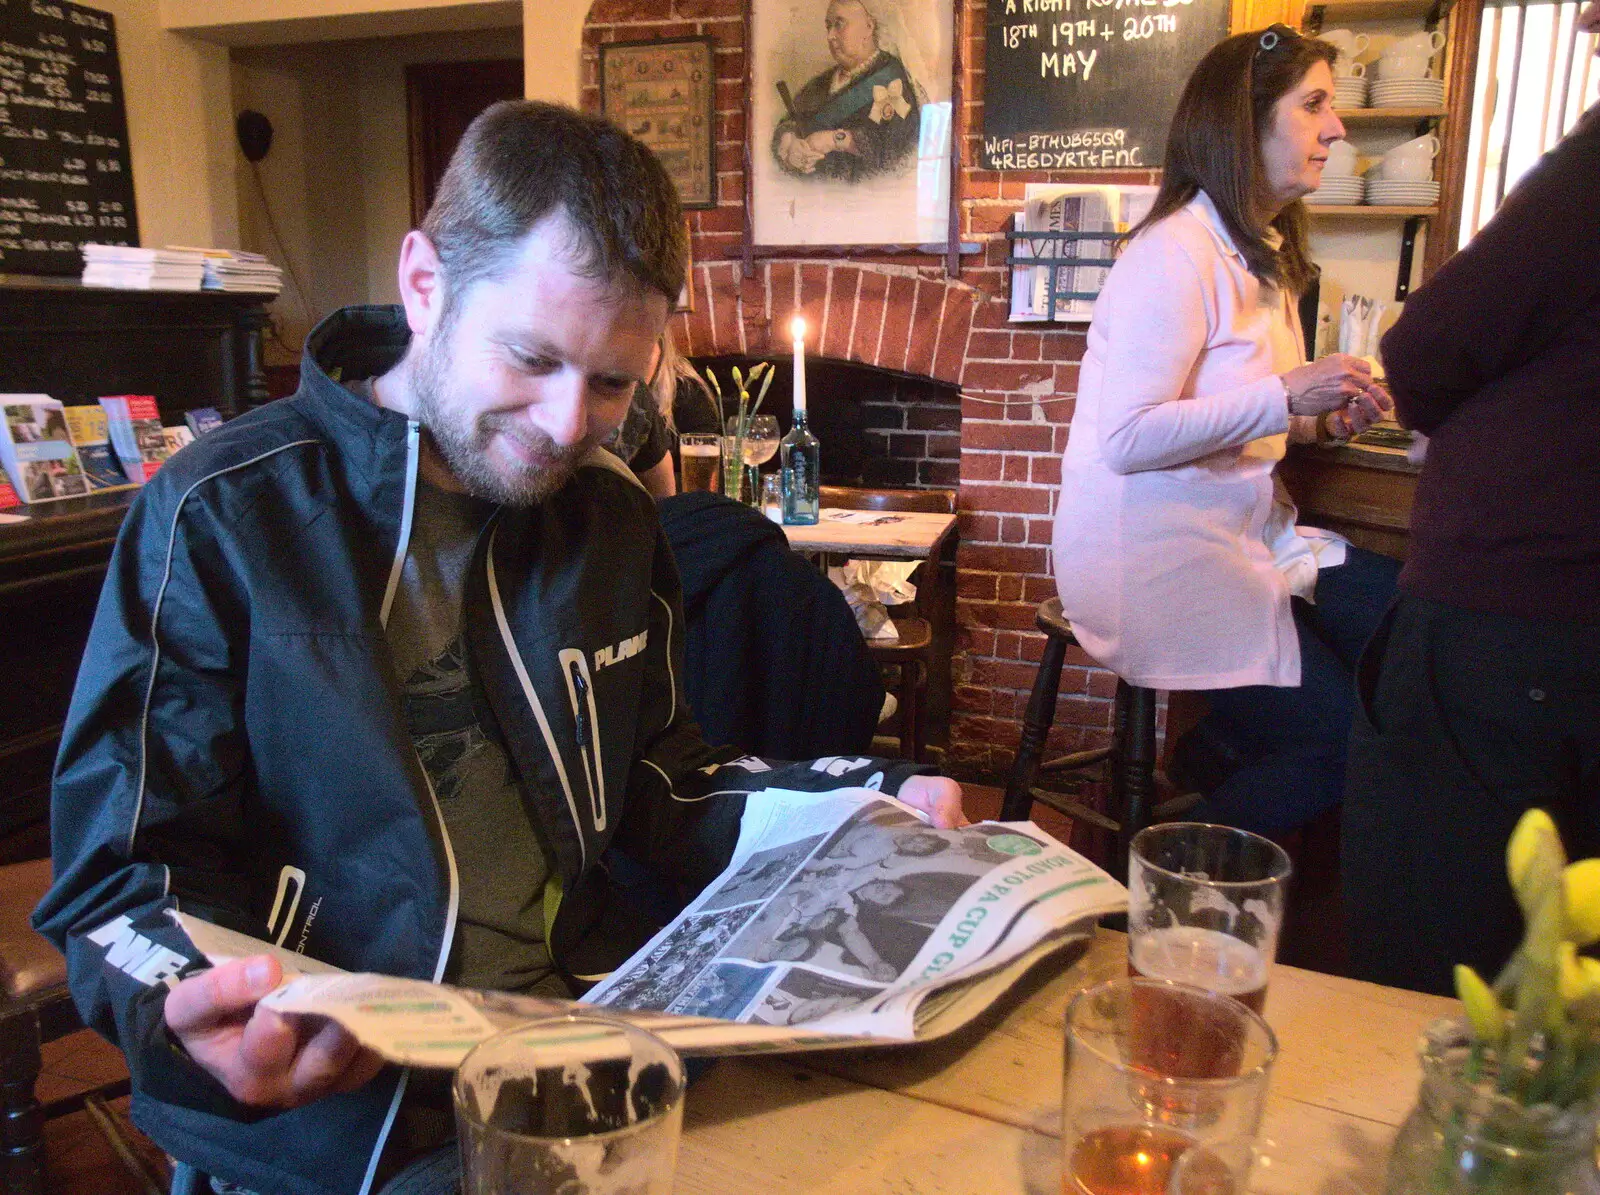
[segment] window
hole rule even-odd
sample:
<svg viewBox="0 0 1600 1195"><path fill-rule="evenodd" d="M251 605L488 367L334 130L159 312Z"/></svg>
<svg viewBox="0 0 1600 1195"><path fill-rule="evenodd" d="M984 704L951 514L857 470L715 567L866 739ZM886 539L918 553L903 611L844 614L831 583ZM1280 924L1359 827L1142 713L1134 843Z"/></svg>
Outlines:
<svg viewBox="0 0 1600 1195"><path fill-rule="evenodd" d="M1577 35L1574 22L1582 6L1577 0L1523 0L1517 3L1485 3L1482 19L1459 238L1463 246L1490 218L1520 177L1575 124L1584 111L1600 98L1600 60L1596 60L1597 35Z"/></svg>

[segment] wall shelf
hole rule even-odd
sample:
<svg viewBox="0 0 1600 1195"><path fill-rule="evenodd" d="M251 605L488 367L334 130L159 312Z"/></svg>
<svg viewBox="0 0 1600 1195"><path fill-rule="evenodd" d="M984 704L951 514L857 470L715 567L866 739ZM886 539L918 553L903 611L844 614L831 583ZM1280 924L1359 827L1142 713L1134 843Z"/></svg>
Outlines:
<svg viewBox="0 0 1600 1195"><path fill-rule="evenodd" d="M1357 205L1316 205L1308 204L1305 209L1313 215L1378 219L1409 218L1415 217L1430 218L1438 215L1438 208L1434 206Z"/></svg>
<svg viewBox="0 0 1600 1195"><path fill-rule="evenodd" d="M1449 8L1447 0L1331 0L1325 3L1307 3L1307 12L1315 23L1313 27L1319 27L1328 21L1353 21L1399 19L1429 19Z"/></svg>
<svg viewBox="0 0 1600 1195"><path fill-rule="evenodd" d="M1348 126L1375 127L1389 125L1408 125L1420 121L1443 118L1449 114L1445 107L1391 107L1384 108L1335 109L1336 114L1342 122Z"/></svg>

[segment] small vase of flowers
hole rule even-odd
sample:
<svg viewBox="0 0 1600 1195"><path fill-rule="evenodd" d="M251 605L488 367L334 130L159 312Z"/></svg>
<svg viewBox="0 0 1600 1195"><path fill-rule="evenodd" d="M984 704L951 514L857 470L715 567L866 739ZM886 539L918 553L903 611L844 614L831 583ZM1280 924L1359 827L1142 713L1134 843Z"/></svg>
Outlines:
<svg viewBox="0 0 1600 1195"><path fill-rule="evenodd" d="M725 413L723 391L713 371L707 368L705 374L716 398L719 429L722 435L722 483L724 496L743 501L747 463L745 459L745 441L753 419L759 411L773 380L774 371L770 362L763 361L756 364L746 377L737 365L731 371L737 393L736 413L731 416ZM752 504L760 497L752 480L750 491ZM761 387L752 403L751 392L759 381Z"/></svg>
<svg viewBox="0 0 1600 1195"><path fill-rule="evenodd" d="M1596 1124L1600 1117L1600 961L1580 955L1579 950L1600 940L1600 858L1568 863L1554 823L1541 809L1523 815L1507 847L1508 872L1527 926L1519 948L1492 984L1467 966L1456 966L1455 982L1466 1016L1437 1022L1426 1030L1420 1050L1423 1075L1418 1104L1399 1132L1389 1163L1386 1195L1600 1195L1600 1176L1595 1159Z"/></svg>

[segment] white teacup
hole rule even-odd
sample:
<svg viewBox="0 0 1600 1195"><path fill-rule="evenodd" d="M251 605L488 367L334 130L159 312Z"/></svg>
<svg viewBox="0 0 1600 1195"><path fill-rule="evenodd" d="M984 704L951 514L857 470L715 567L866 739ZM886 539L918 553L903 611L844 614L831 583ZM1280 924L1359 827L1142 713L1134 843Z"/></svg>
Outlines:
<svg viewBox="0 0 1600 1195"><path fill-rule="evenodd" d="M1346 140L1339 140L1330 144L1327 151L1328 158L1323 171L1323 178L1347 177L1354 174L1357 155L1354 145Z"/></svg>
<svg viewBox="0 0 1600 1195"><path fill-rule="evenodd" d="M1366 64L1352 60L1342 55L1336 61L1333 71L1335 78L1356 78L1363 77L1366 73Z"/></svg>
<svg viewBox="0 0 1600 1195"><path fill-rule="evenodd" d="M1353 61L1370 46L1370 38L1365 34L1341 28L1323 31L1317 35L1318 39L1330 43L1337 48L1340 58Z"/></svg>
<svg viewBox="0 0 1600 1195"><path fill-rule="evenodd" d="M1395 40L1384 50L1384 54L1409 55L1423 54L1430 57L1444 47L1446 39L1442 31L1436 29L1429 31L1420 31Z"/></svg>
<svg viewBox="0 0 1600 1195"><path fill-rule="evenodd" d="M1421 79L1428 76L1431 57L1426 55L1386 53L1378 59L1378 79L1383 80L1408 79Z"/></svg>
<svg viewBox="0 0 1600 1195"><path fill-rule="evenodd" d="M1431 157L1411 156L1395 157L1391 155L1385 155L1381 162L1380 173L1382 180L1393 182L1422 182L1433 181L1433 161Z"/></svg>

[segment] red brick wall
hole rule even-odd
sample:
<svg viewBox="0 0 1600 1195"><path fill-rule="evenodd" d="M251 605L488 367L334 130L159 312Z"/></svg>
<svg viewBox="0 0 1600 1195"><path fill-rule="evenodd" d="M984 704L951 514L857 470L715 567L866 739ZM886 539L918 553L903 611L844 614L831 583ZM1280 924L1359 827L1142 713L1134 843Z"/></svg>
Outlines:
<svg viewBox="0 0 1600 1195"><path fill-rule="evenodd" d="M963 160L957 178L962 241L979 243L980 254L963 256L959 278L947 278L941 258L914 256L757 260L751 277L742 272L745 36L742 0L595 0L586 24L583 103L598 111L598 44L696 35L715 38L718 73L716 112L719 206L689 214L694 250L695 311L677 319L681 345L691 354L788 352L787 323L795 309L809 317L812 353L950 381L961 388L958 590L959 638L948 762L957 773L973 776L1003 772L1010 761L1043 639L1033 629L1034 607L1055 592L1048 565L1051 519L1084 342L1082 332L1009 325L1006 320L1009 285L1004 232L1022 201L1025 183L1042 181L1155 182L1152 172L1002 173L975 169L982 127L985 0L966 0L960 35L965 101L955 123ZM1064 673L1052 747L1066 751L1106 741L1115 679L1080 656Z"/></svg>

